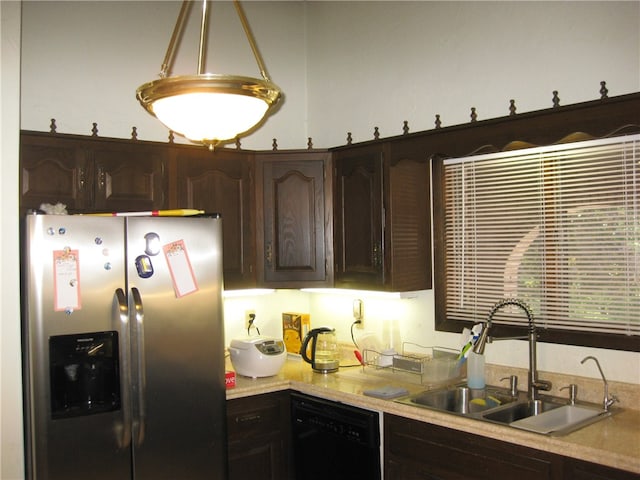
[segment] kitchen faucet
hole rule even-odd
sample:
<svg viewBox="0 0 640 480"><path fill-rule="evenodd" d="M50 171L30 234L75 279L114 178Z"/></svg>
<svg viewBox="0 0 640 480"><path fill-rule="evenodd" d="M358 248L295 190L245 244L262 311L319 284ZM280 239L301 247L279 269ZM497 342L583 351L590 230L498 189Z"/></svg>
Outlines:
<svg viewBox="0 0 640 480"><path fill-rule="evenodd" d="M532 312L530 308L524 301L513 298L507 298L496 303L493 307L488 316L485 327L483 329L478 340L473 347L473 351L478 354L483 354L485 346L487 342L491 343L492 339L488 335L491 328L493 318L497 311L506 306L516 306L522 309L526 314L528 321L529 329L527 337L510 337L510 339L519 338L528 338L529 347L528 395L530 401L538 401L538 391L541 390L547 391L551 389L552 383L548 381L538 379L537 366L537 347L536 345L537 335Z"/></svg>
<svg viewBox="0 0 640 480"><path fill-rule="evenodd" d="M601 375L604 385L604 390L603 407L606 412L608 412L610 408L618 399L614 394L609 395L608 387L608 383L602 370L599 362L597 358L593 356L586 356L581 362L582 365L588 360L592 360L595 362L598 369Z"/></svg>

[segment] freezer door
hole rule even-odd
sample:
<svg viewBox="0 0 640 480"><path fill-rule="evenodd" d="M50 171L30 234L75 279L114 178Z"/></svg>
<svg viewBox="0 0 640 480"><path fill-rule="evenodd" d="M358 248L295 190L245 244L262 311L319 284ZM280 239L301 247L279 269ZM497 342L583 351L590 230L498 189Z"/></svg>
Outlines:
<svg viewBox="0 0 640 480"><path fill-rule="evenodd" d="M222 281L221 220L213 218L136 218L127 218L127 248L130 310L132 326L133 398L133 419L134 478L138 480L187 479L226 480L226 405L224 371L224 342L221 299Z"/></svg>
<svg viewBox="0 0 640 480"><path fill-rule="evenodd" d="M127 373L121 369L126 368L128 332L126 298L123 289L125 278L124 247L124 222L117 218L93 218L74 216L29 215L25 220L23 278L23 300L25 409L28 479L67 480L73 478L88 478L99 480L130 478L131 452L126 403Z"/></svg>

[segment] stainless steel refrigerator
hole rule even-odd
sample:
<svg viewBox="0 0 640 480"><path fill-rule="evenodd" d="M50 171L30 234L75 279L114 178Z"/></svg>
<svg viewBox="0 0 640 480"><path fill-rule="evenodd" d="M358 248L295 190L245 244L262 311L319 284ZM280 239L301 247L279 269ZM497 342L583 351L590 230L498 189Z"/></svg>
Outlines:
<svg viewBox="0 0 640 480"><path fill-rule="evenodd" d="M69 480L87 478L94 480L210 480L227 479L222 281L221 219L214 217L109 217L42 215L26 216L23 279L23 310L25 421L28 478L39 480Z"/></svg>

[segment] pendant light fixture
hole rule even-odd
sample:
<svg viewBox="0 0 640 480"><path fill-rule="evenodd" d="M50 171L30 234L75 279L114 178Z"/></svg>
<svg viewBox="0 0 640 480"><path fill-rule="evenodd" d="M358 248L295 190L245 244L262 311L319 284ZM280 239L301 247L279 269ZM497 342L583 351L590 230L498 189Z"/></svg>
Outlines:
<svg viewBox="0 0 640 480"><path fill-rule="evenodd" d="M160 78L142 85L137 89L137 97L142 106L172 131L181 135L192 141L205 144L212 150L216 145L231 141L246 134L257 126L263 119L267 113L280 99L281 91L269 78L249 27L242 8L237 0L233 2L263 79L241 76L204 73L205 45L209 12L209 1L203 0L197 75L170 76L176 45L180 38L192 1L184 0L159 74Z"/></svg>

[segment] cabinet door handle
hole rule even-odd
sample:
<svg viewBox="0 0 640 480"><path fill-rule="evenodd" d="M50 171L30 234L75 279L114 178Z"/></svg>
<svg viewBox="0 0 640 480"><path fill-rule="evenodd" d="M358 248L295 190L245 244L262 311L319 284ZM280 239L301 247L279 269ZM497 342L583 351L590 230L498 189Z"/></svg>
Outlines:
<svg viewBox="0 0 640 480"><path fill-rule="evenodd" d="M234 419L237 424L250 424L259 423L263 420L260 414L246 414L248 415L238 416Z"/></svg>
<svg viewBox="0 0 640 480"><path fill-rule="evenodd" d="M135 381L137 386L138 392L137 404L138 402L136 446L143 445L146 431L146 357L145 353L144 330L144 308L142 298L138 289L132 286L130 293L131 301L130 305L131 309L131 321L135 322L134 326L136 335L135 341L137 346L136 373L137 377Z"/></svg>
<svg viewBox="0 0 640 480"><path fill-rule="evenodd" d="M372 252L372 263L373 267L378 268L380 268L382 264L382 249L380 244L376 243L373 247Z"/></svg>
<svg viewBox="0 0 640 480"><path fill-rule="evenodd" d="M77 187L79 192L84 192L85 182L85 169L81 167L78 170Z"/></svg>
<svg viewBox="0 0 640 480"><path fill-rule="evenodd" d="M99 190L103 191L105 188L105 173L103 167L99 167L98 170L98 182Z"/></svg>
<svg viewBox="0 0 640 480"><path fill-rule="evenodd" d="M121 350L121 361L120 365L122 373L122 381L123 389L121 393L122 397L122 424L117 426L117 431L121 432L118 442L118 448L128 448L131 440L131 429L132 409L130 399L131 392L130 373L130 357L127 348ZM112 318L113 326L118 332L123 345L129 343L129 320L127 299L123 290L119 287L114 293Z"/></svg>
<svg viewBox="0 0 640 480"><path fill-rule="evenodd" d="M272 267L273 257L273 251L272 244L273 243L269 242L266 244L265 253L265 258L267 266L270 268Z"/></svg>

